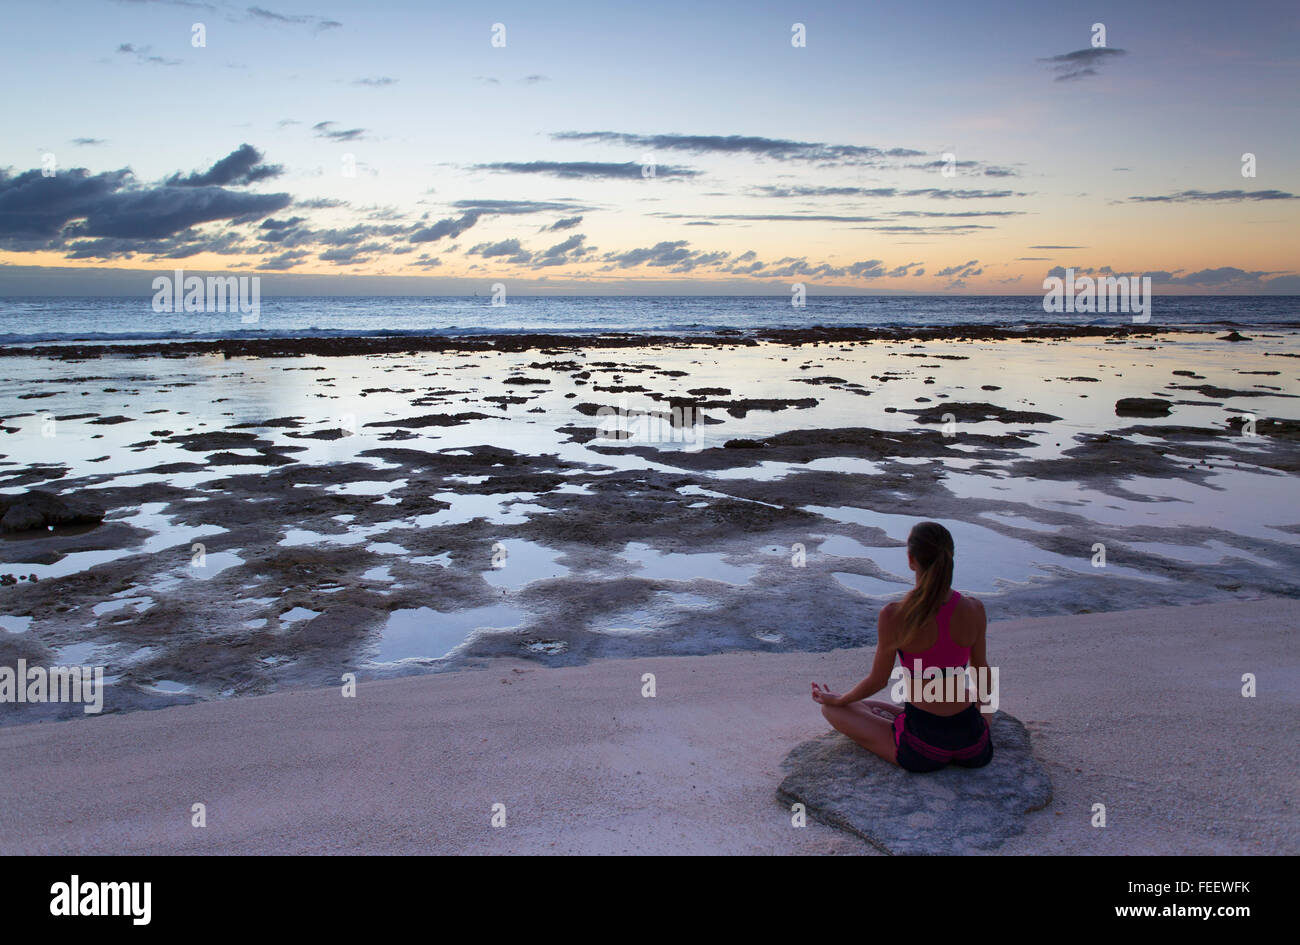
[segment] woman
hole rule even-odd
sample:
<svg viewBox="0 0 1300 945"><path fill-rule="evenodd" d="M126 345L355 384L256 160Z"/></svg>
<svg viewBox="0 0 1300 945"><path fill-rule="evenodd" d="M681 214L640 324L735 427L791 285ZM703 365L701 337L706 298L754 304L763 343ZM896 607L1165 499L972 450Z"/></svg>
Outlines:
<svg viewBox="0 0 1300 945"><path fill-rule="evenodd" d="M977 702L968 698L969 687L932 685L922 692L923 671L935 669L963 673L968 665L977 672L987 669L985 646L986 618L982 602L952 590L954 543L948 530L936 522L921 522L912 529L907 540L908 565L916 574L915 586L902 601L887 604L879 614L877 647L870 675L848 693L840 696L813 682L812 697L833 727L883 758L913 772L936 771L951 763L967 767L982 767L990 762L993 750L988 723ZM896 653L906 671L907 700L902 708L888 701L861 701L885 687L891 677Z"/></svg>

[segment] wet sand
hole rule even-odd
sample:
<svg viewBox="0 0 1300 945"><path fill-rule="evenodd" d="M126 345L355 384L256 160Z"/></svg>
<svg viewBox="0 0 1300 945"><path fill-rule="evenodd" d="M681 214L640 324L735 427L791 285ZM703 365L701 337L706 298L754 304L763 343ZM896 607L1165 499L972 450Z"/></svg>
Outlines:
<svg viewBox="0 0 1300 945"><path fill-rule="evenodd" d="M873 853L863 841L819 824L796 830L774 793L787 750L827 728L807 693L812 679L847 688L870 665L871 649L815 653L750 653L597 661L585 666L549 669L519 660L496 659L473 671L362 683L354 699L335 689L289 692L83 720L0 728L7 775L0 787L0 853L118 854L425 853ZM1052 804L1027 816L1025 832L998 851L1007 854L1289 854L1300 852L1294 778L1300 756L1294 721L1300 708L1300 601L1269 600L1001 622L990 627L990 661L1001 668L1001 708L1024 720L1055 784ZM1257 673L1258 697L1242 698L1241 674ZM207 827L190 826L194 803L206 804ZM656 674L656 698L641 696L644 673ZM493 804L505 804L505 827L490 826ZM1096 803L1106 804L1107 827L1091 826Z"/></svg>

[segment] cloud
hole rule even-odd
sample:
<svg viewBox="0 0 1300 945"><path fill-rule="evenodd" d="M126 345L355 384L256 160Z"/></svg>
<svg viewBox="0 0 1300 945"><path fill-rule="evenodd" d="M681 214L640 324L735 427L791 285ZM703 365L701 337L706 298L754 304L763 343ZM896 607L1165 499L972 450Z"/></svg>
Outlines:
<svg viewBox="0 0 1300 945"><path fill-rule="evenodd" d="M941 159L923 163L906 165L907 168L931 171L938 170L942 171L951 169L954 173L959 170L967 170L978 175L993 177L1007 177L1018 176L1018 172L1010 168L985 165L975 160L953 161Z"/></svg>
<svg viewBox="0 0 1300 945"><path fill-rule="evenodd" d="M534 255L533 262L535 267L543 268L578 261L594 252L596 248L584 246L585 234L574 234L565 240L552 246L545 250Z"/></svg>
<svg viewBox="0 0 1300 945"><path fill-rule="evenodd" d="M690 271L704 258L718 254L707 254L689 249L687 240L663 241L651 247L638 248L619 253L608 253L603 258L611 264L605 269L620 268L633 268L643 265L654 267L674 267L673 271Z"/></svg>
<svg viewBox="0 0 1300 945"><path fill-rule="evenodd" d="M1025 211L1003 210L983 210L979 211L953 211L949 212L935 211L898 211L891 213L892 217L948 218L1001 217L1025 215Z"/></svg>
<svg viewBox="0 0 1300 945"><path fill-rule="evenodd" d="M925 197L937 199L997 199L1028 196L1026 193L1004 190L955 189L945 188L925 188L908 190L891 187L867 188L854 187L776 186L761 186L753 189L761 195L776 198L841 197L870 198L888 198L899 197L908 198Z"/></svg>
<svg viewBox="0 0 1300 945"><path fill-rule="evenodd" d="M1098 74L1097 67L1107 61L1111 61L1114 57L1126 55L1126 51L1122 49L1103 47L1090 47L1063 54L1039 59L1038 61L1049 63L1053 71L1057 73L1055 81L1075 80Z"/></svg>
<svg viewBox="0 0 1300 945"><path fill-rule="evenodd" d="M118 46L117 53L122 54L134 55L137 63L143 65L147 64L151 65L174 66L181 64L181 60L174 60L151 54L152 46L137 47L130 43L123 43Z"/></svg>
<svg viewBox="0 0 1300 945"><path fill-rule="evenodd" d="M201 174L196 172L184 178L174 175L166 180L167 186L184 187L245 185L280 176L283 171L282 165L266 165L260 163L263 156L257 149L245 143L233 152L215 163L209 170Z"/></svg>
<svg viewBox="0 0 1300 945"><path fill-rule="evenodd" d="M467 255L477 255L486 258L506 257L506 263L521 265L528 263L532 257L531 253L523 249L518 239L512 238L493 243L487 243L479 244L467 250Z"/></svg>
<svg viewBox="0 0 1300 945"><path fill-rule="evenodd" d="M410 237L410 241L415 243L435 241L449 236L454 238L474 226L482 215L482 211L470 211L458 218L446 218L438 221L430 226L417 229Z"/></svg>
<svg viewBox="0 0 1300 945"><path fill-rule="evenodd" d="M504 162L470 165L470 169L527 174L543 174L567 179L586 178L642 179L644 165L638 162L613 163L601 162L568 162L535 161L526 163ZM697 177L703 172L685 167L656 164L654 177Z"/></svg>
<svg viewBox="0 0 1300 945"><path fill-rule="evenodd" d="M589 209L567 201L485 200L457 200L450 205L453 209L461 211L461 216L444 218L430 225L418 226L408 239L414 243L437 241L445 237L456 237L472 227L483 217L501 215L526 215L535 213L560 212Z"/></svg>
<svg viewBox="0 0 1300 945"><path fill-rule="evenodd" d="M719 214L708 216L709 220L774 222L828 222L845 223L884 222L884 217L823 214ZM681 219L686 215L669 213L659 213L654 215L667 219Z"/></svg>
<svg viewBox="0 0 1300 945"><path fill-rule="evenodd" d="M880 232L899 234L924 235L964 235L976 230L996 229L990 226L977 224L951 224L953 225L931 226L888 225L865 227L859 228Z"/></svg>
<svg viewBox="0 0 1300 945"><path fill-rule="evenodd" d="M48 178L36 169L15 175L0 169L0 244L13 249L68 249L77 259L95 255L118 256L138 252L172 256L188 252L227 251L240 239L235 235L207 236L190 232L195 225L220 221L238 224L256 221L291 204L289 194L254 194L228 190L216 184L192 182L193 178L224 177L237 181L257 165L243 163L243 157L234 162L224 159L203 175L182 179L176 176L159 185L140 186L128 168L95 174L84 168L68 169Z"/></svg>
<svg viewBox="0 0 1300 945"><path fill-rule="evenodd" d="M519 80L521 83L528 84L536 84L545 81L549 81L549 77L544 75L535 74L525 76Z"/></svg>
<svg viewBox="0 0 1300 945"><path fill-rule="evenodd" d="M373 87L384 87L396 84L399 80L384 75L379 77L365 77L354 80L352 84Z"/></svg>
<svg viewBox="0 0 1300 945"><path fill-rule="evenodd" d="M979 261L974 259L965 263L945 268L938 271L935 276L942 277L954 276L958 279L961 279L982 274L983 270L975 268Z"/></svg>
<svg viewBox="0 0 1300 945"><path fill-rule="evenodd" d="M1189 273L1182 271L1118 272L1107 265L1099 268L1072 266L1075 276L1112 276L1127 275L1151 278L1153 286L1178 286L1202 289L1216 289L1249 294L1266 293L1295 294L1300 287L1300 277L1293 273L1274 271L1250 271L1232 266L1209 268ZM1047 270L1047 277L1065 278L1067 267L1057 266Z"/></svg>
<svg viewBox="0 0 1300 945"><path fill-rule="evenodd" d="M571 212L591 209L569 201L540 201L483 199L485 200L459 200L450 204L453 208L466 211L473 210L487 214L518 215L545 212Z"/></svg>
<svg viewBox="0 0 1300 945"><path fill-rule="evenodd" d="M96 146L106 144L106 139L101 139L89 137L72 138L71 143L78 146Z"/></svg>
<svg viewBox="0 0 1300 945"><path fill-rule="evenodd" d="M355 265L370 261L370 255L364 255L383 248L383 246L364 246L337 247L320 253L317 258L322 261L340 263L346 265Z"/></svg>
<svg viewBox="0 0 1300 945"><path fill-rule="evenodd" d="M308 26L316 33L343 26L340 22L316 16L283 14L255 6L250 6L247 11L250 20L281 25Z"/></svg>
<svg viewBox="0 0 1300 945"><path fill-rule="evenodd" d="M563 218L548 226L543 227L541 231L560 231L570 229L580 224L583 220L583 216L580 215L576 216Z"/></svg>
<svg viewBox="0 0 1300 945"><path fill-rule="evenodd" d="M551 134L554 140L590 141L646 150L682 151L699 154L741 154L784 161L797 161L853 165L873 165L881 163L887 158L922 156L925 152L904 148L881 149L873 147L798 141L751 136L732 135L728 136L667 134L647 135L601 131L591 132L565 131Z"/></svg>
<svg viewBox="0 0 1300 945"><path fill-rule="evenodd" d="M318 136L343 141L361 140L366 129L358 128L342 130L333 130L333 126L337 123L332 121L321 121L312 126Z"/></svg>
<svg viewBox="0 0 1300 945"><path fill-rule="evenodd" d="M289 269L295 266L303 259L309 256L309 252L302 250L294 250L279 255L265 261L256 268L260 270L280 271Z"/></svg>
<svg viewBox="0 0 1300 945"><path fill-rule="evenodd" d="M1172 194L1155 196L1132 196L1127 199L1133 202L1227 202L1290 200L1300 199L1300 195L1278 190L1259 190L1255 191L1229 190L1206 192L1195 190L1187 190Z"/></svg>

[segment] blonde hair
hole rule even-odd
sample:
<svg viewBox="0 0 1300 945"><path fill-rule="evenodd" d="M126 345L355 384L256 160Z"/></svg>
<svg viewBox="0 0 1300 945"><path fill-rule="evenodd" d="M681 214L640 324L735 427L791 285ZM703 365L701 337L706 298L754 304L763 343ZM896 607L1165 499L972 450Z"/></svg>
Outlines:
<svg viewBox="0 0 1300 945"><path fill-rule="evenodd" d="M918 646L929 622L936 616L952 584L954 548L952 536L943 525L926 520L911 528L907 542L907 551L917 565L918 580L916 585L900 603L899 614L902 628L897 648L912 651L928 648L934 641L930 639L924 648Z"/></svg>

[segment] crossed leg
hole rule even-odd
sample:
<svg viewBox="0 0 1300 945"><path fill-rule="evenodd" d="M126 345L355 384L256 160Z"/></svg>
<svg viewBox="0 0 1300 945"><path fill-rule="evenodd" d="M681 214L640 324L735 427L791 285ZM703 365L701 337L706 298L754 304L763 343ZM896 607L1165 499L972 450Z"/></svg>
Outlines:
<svg viewBox="0 0 1300 945"><path fill-rule="evenodd" d="M861 746L892 763L897 764L897 748L895 744L893 731L894 717L902 711L901 706L875 700L852 703L846 706L822 706L822 713L831 725Z"/></svg>

